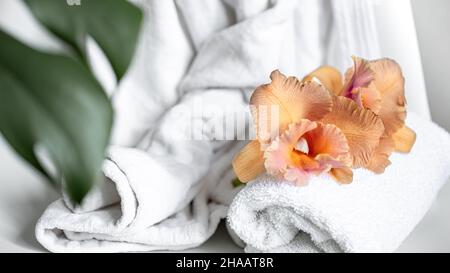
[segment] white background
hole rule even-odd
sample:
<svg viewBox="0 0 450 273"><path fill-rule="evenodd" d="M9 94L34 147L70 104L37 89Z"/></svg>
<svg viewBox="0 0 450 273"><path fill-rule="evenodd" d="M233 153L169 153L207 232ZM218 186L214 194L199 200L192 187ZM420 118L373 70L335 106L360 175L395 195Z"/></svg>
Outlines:
<svg viewBox="0 0 450 273"><path fill-rule="evenodd" d="M445 128L450 131L450 1L446 0L411 0L412 4L420 50L422 58L422 62L430 107L433 120Z"/></svg>

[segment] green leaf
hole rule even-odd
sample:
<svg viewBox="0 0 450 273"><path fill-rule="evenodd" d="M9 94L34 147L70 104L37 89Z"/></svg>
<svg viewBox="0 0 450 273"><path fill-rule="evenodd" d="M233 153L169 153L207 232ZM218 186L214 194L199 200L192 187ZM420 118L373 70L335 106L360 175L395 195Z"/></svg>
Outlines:
<svg viewBox="0 0 450 273"><path fill-rule="evenodd" d="M236 188L243 185L246 185L242 182L237 178L236 178L231 181L231 182L234 188Z"/></svg>
<svg viewBox="0 0 450 273"><path fill-rule="evenodd" d="M51 177L42 167L35 154L35 148L38 144L45 149L58 171L58 176L50 178L57 184L63 179L67 190L72 199L77 202L81 201L98 177L112 125L113 111L109 100L98 82L82 62L72 57L42 53L24 45L0 30L0 131L18 153L46 176Z"/></svg>
<svg viewBox="0 0 450 273"><path fill-rule="evenodd" d="M81 0L80 5L69 5L66 0L25 0L35 17L54 34L67 43L84 59L86 59L86 39L89 34L100 46L109 60L119 81L124 75L132 59L139 34L140 27L143 15L139 9L125 0Z"/></svg>

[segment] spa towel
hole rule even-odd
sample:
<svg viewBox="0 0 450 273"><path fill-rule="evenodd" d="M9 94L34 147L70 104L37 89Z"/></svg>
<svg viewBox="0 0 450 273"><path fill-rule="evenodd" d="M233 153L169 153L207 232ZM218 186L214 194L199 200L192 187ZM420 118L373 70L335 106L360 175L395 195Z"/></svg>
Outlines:
<svg viewBox="0 0 450 273"><path fill-rule="evenodd" d="M365 170L355 170L354 175L354 182L348 185L340 185L325 175L311 179L307 187L298 187L274 180L266 175L258 178L238 194L230 207L228 219L230 227L247 245L245 250L249 252L391 252L397 248L427 212L439 190L450 175L450 136L447 132L431 122L409 113L407 124L417 132L417 141L410 154L394 153L391 157L392 163L381 176Z"/></svg>
<svg viewBox="0 0 450 273"><path fill-rule="evenodd" d="M94 54L92 64L96 72L105 71L106 75L97 75L102 84L113 89L112 98L116 113L113 140L103 168L104 181L93 190L81 206L75 206L65 197L49 206L37 224L36 235L39 242L50 251L61 252L99 251L103 252L142 251L166 249L179 250L196 246L206 241L214 232L220 219L226 216L228 206L237 190L230 185L233 177L229 162L240 146L233 140L244 133L246 125L226 130L227 137L217 137L210 127L210 120L230 117L230 113L213 110L229 107L247 109L248 97L256 86L268 81L267 77L273 69L279 69L288 75L302 76L324 63L343 69L352 64L349 56L353 54L369 59L380 57L371 1L260 0L133 0L145 11L145 19L135 59L123 81L116 89L101 64L95 62L98 56ZM189 110L198 109L197 105L213 108L208 115ZM191 135L202 135L202 139L193 139Z"/></svg>

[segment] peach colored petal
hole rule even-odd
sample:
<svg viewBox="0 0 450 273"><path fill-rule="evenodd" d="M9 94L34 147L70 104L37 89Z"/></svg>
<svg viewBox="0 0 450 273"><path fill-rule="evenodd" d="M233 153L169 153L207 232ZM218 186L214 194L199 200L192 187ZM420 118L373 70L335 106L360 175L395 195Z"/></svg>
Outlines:
<svg viewBox="0 0 450 273"><path fill-rule="evenodd" d="M336 168L347 168L351 162L349 159L349 147L345 136L340 129L333 125L329 124L324 124L307 120L301 120L300 122L289 125L289 129L274 140L264 152L265 164L265 168L269 174L277 176L283 176L286 180L294 182L298 185L305 185L310 175L318 175Z"/></svg>
<svg viewBox="0 0 450 273"><path fill-rule="evenodd" d="M373 83L370 83L368 87L360 89L360 95L361 105L365 108L369 109L376 114L378 114L381 108L381 98L380 94L376 88L375 87Z"/></svg>
<svg viewBox="0 0 450 273"><path fill-rule="evenodd" d="M383 173L385 170L391 163L389 159L390 156L394 150L395 145L393 140L392 137L388 136L383 136L380 140L380 141L379 145L375 151L373 156L370 161L366 166L366 168L376 173Z"/></svg>
<svg viewBox="0 0 450 273"><path fill-rule="evenodd" d="M284 178L288 181L295 183L295 185L300 186L306 186L308 183L309 178L309 174L307 172L297 168L288 168L284 174Z"/></svg>
<svg viewBox="0 0 450 273"><path fill-rule="evenodd" d="M328 155L320 155L315 158L320 162L322 168L322 172L328 172L338 183L345 184L351 183L353 178L353 173L350 168L349 154L345 154L347 155L342 155L338 158L334 158Z"/></svg>
<svg viewBox="0 0 450 273"><path fill-rule="evenodd" d="M270 84L263 85L257 88L250 99L251 108L256 127L258 139L262 142L267 142L273 139L288 128L289 124L297 122L302 119L317 120L321 118L331 111L332 103L331 95L325 88L317 83L311 82L300 82L296 77L286 77L276 69L270 76L272 81ZM278 122L274 123L280 125L273 128L267 124L274 124L273 118L278 117L275 115L261 115L261 108L267 108L275 105L279 108Z"/></svg>
<svg viewBox="0 0 450 273"><path fill-rule="evenodd" d="M245 146L235 157L232 162L232 165L235 173L239 180L244 183L248 182L254 179L265 171L264 164L263 152L261 150L260 145L258 141L254 140Z"/></svg>
<svg viewBox="0 0 450 273"><path fill-rule="evenodd" d="M293 150L295 151L291 151L290 156L290 163L289 165L296 168L300 168L306 171L310 171L317 170L321 168L321 164L313 158L300 152Z"/></svg>
<svg viewBox="0 0 450 273"><path fill-rule="evenodd" d="M352 68L348 69L345 75L345 83L341 93L341 95L351 99L356 100L354 90L358 90L360 88L364 88L368 87L370 83L374 80L374 74L370 67L369 62L361 58L353 56L352 57L354 64Z"/></svg>
<svg viewBox="0 0 450 273"><path fill-rule="evenodd" d="M394 134L393 137L395 148L396 151L404 153L409 153L411 150L415 142L416 138L416 133L411 129L405 126L404 126Z"/></svg>
<svg viewBox="0 0 450 273"><path fill-rule="evenodd" d="M265 163L265 167L268 173L273 175L277 175L281 174L285 172L289 166L296 166L291 155L297 143L302 136L307 132L316 128L317 127L317 123L307 120L300 120L300 122L294 124L290 124L287 130L273 141L264 152Z"/></svg>
<svg viewBox="0 0 450 273"><path fill-rule="evenodd" d="M269 174L277 176L278 175L282 175L287 169L290 156L291 148L288 144L283 142L279 138L275 138L277 139L273 140L266 150L264 152L264 160L265 158L264 165L266 170Z"/></svg>
<svg viewBox="0 0 450 273"><path fill-rule="evenodd" d="M348 154L349 148L346 137L339 128L334 125L330 124L324 124L319 122L317 128L314 130L309 131L305 133L304 137L309 144L309 154L312 156L316 156L322 154L326 154L332 157L337 158L343 155Z"/></svg>
<svg viewBox="0 0 450 273"><path fill-rule="evenodd" d="M348 184L352 182L353 180L353 174L352 170L348 167L345 167L341 168L335 168L330 171L331 176L338 182L342 184Z"/></svg>
<svg viewBox="0 0 450 273"><path fill-rule="evenodd" d="M349 147L353 167L362 167L368 164L375 150L378 146L380 138L384 132L384 127L380 118L371 111L360 107L352 100L341 96L335 96L333 99L333 108L331 113L324 117L322 122L328 124L333 124L339 128L346 137Z"/></svg>
<svg viewBox="0 0 450 273"><path fill-rule="evenodd" d="M335 157L333 157L327 154L321 154L315 157L315 160L320 163L320 168L317 168L322 172L327 172L334 168L350 167L351 162L349 160L349 155L348 153Z"/></svg>
<svg viewBox="0 0 450 273"><path fill-rule="evenodd" d="M312 81L316 79L329 90L332 94L337 95L342 91L343 85L343 79L341 73L336 68L329 66L322 66L317 69L313 71L303 78L302 81Z"/></svg>
<svg viewBox="0 0 450 273"><path fill-rule="evenodd" d="M375 74L374 85L380 94L381 100L381 106L378 114L383 121L387 134L392 135L398 130L403 127L406 116L406 102L404 94L404 78L400 66L394 61L390 59L382 59L370 62L370 67Z"/></svg>

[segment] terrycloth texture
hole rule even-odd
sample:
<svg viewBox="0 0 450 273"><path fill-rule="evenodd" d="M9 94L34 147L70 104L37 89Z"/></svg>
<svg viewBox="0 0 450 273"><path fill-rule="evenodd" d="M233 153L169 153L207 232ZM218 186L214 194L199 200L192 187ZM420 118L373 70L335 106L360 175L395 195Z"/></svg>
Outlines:
<svg viewBox="0 0 450 273"><path fill-rule="evenodd" d="M172 171L162 168L158 162L151 159L145 154L133 149L116 147L111 149L109 159L105 162L104 171L107 182L88 196L82 209L76 208L76 213L69 209L71 203L66 200L59 200L49 206L36 227L36 235L39 242L49 250L55 252L115 252L160 250L161 249L178 250L194 247L202 243L213 234L220 220L226 216L227 206L235 192L230 182L234 177L228 166L233 155L236 151L232 149L212 164L211 170L205 178L193 187L189 187L189 183L183 184L182 178L190 179L186 170Z"/></svg>
<svg viewBox="0 0 450 273"><path fill-rule="evenodd" d="M267 176L260 177L242 190L235 198L230 208L228 218L230 226L247 245L246 251L281 252L387 252L395 250L419 222L432 204L436 195L450 175L450 136L447 132L431 122L410 113L406 123L417 132L417 141L410 154L393 154L391 158L392 163L383 174L377 175L365 170L356 170L354 174L354 183L347 185L339 185L326 175L312 179L307 187L297 187L287 183L277 182Z"/></svg>
<svg viewBox="0 0 450 273"><path fill-rule="evenodd" d="M141 251L163 249L183 249L196 246L207 240L214 232L220 219L226 216L227 207L235 192L230 184L233 177L230 167L232 157L239 148L232 141L219 141L206 130L204 140L189 140L189 135L181 129L185 124L178 110L183 106L196 109L196 100L202 100L204 106L247 106L249 94L256 86L267 81L271 70L278 69L289 75L302 76L325 62L343 69L351 64L350 54L354 54L370 59L380 57L369 1L261 0L135 0L145 11L145 23L135 59L127 75L113 96L116 115L113 143L104 166L105 181L92 192L81 207L74 207L66 198L51 204L39 221L36 228L37 240L50 251ZM204 116L195 114L192 118L197 126L193 132L202 132L209 121ZM245 125L233 131L231 135L242 135ZM221 113L218 118L230 115Z"/></svg>

